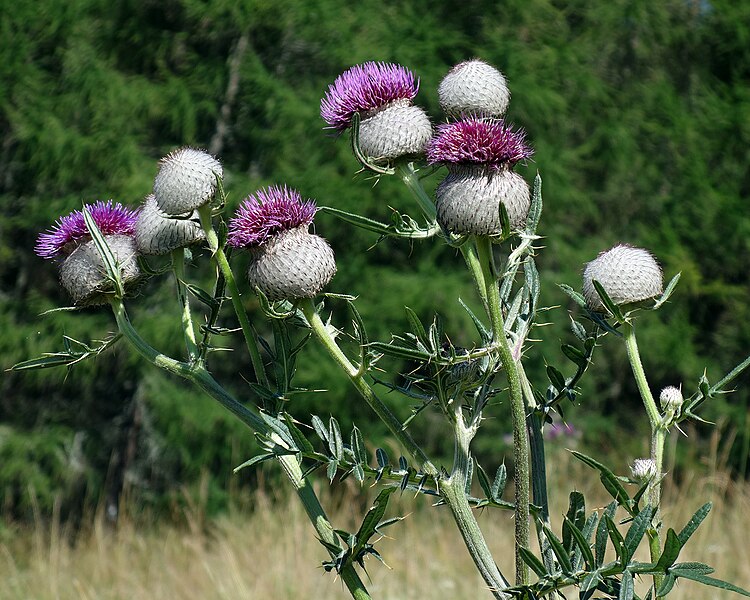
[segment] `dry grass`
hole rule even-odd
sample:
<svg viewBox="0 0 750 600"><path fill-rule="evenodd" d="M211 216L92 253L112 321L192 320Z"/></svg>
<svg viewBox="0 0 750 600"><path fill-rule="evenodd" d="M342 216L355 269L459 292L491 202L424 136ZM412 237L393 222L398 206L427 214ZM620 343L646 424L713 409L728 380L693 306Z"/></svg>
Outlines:
<svg viewBox="0 0 750 600"><path fill-rule="evenodd" d="M349 598L340 581L317 566L326 558L296 500L277 500L259 493L257 509L251 514L228 515L202 525L198 514L188 515L188 527L159 526L142 530L125 521L116 533L97 526L72 547L56 528L19 533L0 546L0 598L22 600L113 599L222 599ZM368 565L372 579L368 586L374 598L403 599L489 598L445 509L428 507L423 498L404 497L391 514L413 513L389 532L395 539L383 539L377 545L392 571L372 559ZM665 521L679 528L707 498L715 502L714 510L679 560L703 560L716 568L717 576L750 588L750 546L747 532L750 527L750 486L716 475L684 482L679 489L667 488L664 506ZM503 572L512 575L512 522L509 513L493 510L480 514L480 522ZM603 504L607 501L591 472L567 463L556 470L552 488L560 502L553 507L554 516L564 513L567 490L578 489ZM347 500L329 500L336 526L353 529L362 515L361 504ZM694 600L738 597L683 581L669 598Z"/></svg>

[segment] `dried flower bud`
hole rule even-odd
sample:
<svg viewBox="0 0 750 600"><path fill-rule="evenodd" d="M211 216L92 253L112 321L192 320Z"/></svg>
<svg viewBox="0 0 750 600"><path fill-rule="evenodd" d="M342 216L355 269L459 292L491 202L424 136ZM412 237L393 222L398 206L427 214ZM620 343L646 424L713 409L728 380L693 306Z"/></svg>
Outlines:
<svg viewBox="0 0 750 600"><path fill-rule="evenodd" d="M339 76L329 88L321 104L321 116L330 127L342 131L350 127L355 112L360 114L359 146L364 155L375 159L392 159L401 156L422 153L432 134L432 127L426 112L411 103L418 91L419 83L409 69L397 64L368 62L350 68Z"/></svg>
<svg viewBox="0 0 750 600"><path fill-rule="evenodd" d="M663 282L662 271L655 259L647 250L626 245L618 245L609 250L601 253L598 257L586 265L583 275L583 294L587 304L591 310L604 313L606 310L593 284L594 280L598 281L616 305L623 305L643 301L658 296L662 291Z"/></svg>
<svg viewBox="0 0 750 600"><path fill-rule="evenodd" d="M670 412L673 412L678 409L683 403L683 396L680 388L673 386L663 388L660 394L660 404L663 410Z"/></svg>
<svg viewBox="0 0 750 600"><path fill-rule="evenodd" d="M439 126L437 135L428 146L427 153L428 161L432 164L442 163L448 166L449 174L436 191L437 220L446 230L459 234L494 235L501 233L500 204L504 205L512 228L517 229L524 226L531 202L530 191L524 179L511 170L516 163L532 156L532 151L525 141L525 134L522 130L516 131L501 121L488 121L475 118L470 118Z"/></svg>
<svg viewBox="0 0 750 600"><path fill-rule="evenodd" d="M656 465L653 459L635 459L631 467L631 471L634 478L643 482L649 481L651 479L656 476Z"/></svg>
<svg viewBox="0 0 750 600"><path fill-rule="evenodd" d="M303 201L299 193L286 187L273 186L258 192L244 200L235 216L229 223L228 244L234 247L248 247L252 256L248 271L248 278L251 285L260 289L271 300L306 298L316 296L336 273L336 267L333 252L324 239L307 231L317 209L312 201Z"/></svg>
<svg viewBox="0 0 750 600"><path fill-rule="evenodd" d="M179 248L183 248L200 242L205 239L205 234L194 211L189 218L173 218L159 210L155 197L151 194L147 196L139 214L135 229L135 238L138 252L147 255L163 255Z"/></svg>
<svg viewBox="0 0 750 600"><path fill-rule="evenodd" d="M107 302L106 293L114 291L113 281L108 277L105 264L93 240L90 240L76 248L62 263L60 267L60 281L77 306L87 306L103 304ZM137 260L137 255L134 238L126 235L105 235L104 238L107 242L119 266L121 278L124 284L132 283L140 276Z"/></svg>
<svg viewBox="0 0 750 600"><path fill-rule="evenodd" d="M510 92L507 86L506 80L502 73L490 65L480 60L472 60L456 64L444 78L440 84L438 90L439 101L442 109L449 116L458 117L464 114L474 114L478 116L499 117L506 113L510 100Z"/></svg>
<svg viewBox="0 0 750 600"><path fill-rule="evenodd" d="M209 154L203 151L187 147L183 147L172 152L160 160L160 170L156 176L153 190L159 209L168 215L184 215L210 202L216 193L217 185L216 177L223 178L223 170L219 161Z"/></svg>

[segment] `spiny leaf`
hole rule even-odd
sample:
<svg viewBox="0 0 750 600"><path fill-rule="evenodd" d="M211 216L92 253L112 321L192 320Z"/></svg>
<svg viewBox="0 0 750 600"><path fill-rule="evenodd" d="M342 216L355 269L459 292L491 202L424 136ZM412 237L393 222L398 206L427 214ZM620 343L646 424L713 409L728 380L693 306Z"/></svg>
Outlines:
<svg viewBox="0 0 750 600"><path fill-rule="evenodd" d="M519 547L518 550L523 561L535 572L538 577L543 578L547 575L547 571L543 563L528 549L524 547Z"/></svg>
<svg viewBox="0 0 750 600"><path fill-rule="evenodd" d="M608 529L606 519L608 516L610 520L614 517L617 507L617 502L612 502L607 506L597 527L595 543L596 565L601 566L604 560L606 548L606 542L608 534Z"/></svg>
<svg viewBox="0 0 750 600"><path fill-rule="evenodd" d="M663 551L657 563L658 568L665 570L672 566L678 557L683 545L675 532L672 528L668 528L667 534Z"/></svg>
<svg viewBox="0 0 750 600"><path fill-rule="evenodd" d="M626 570L623 573L621 582L620 587L620 591L618 596L618 600L633 600L634 596L634 580L632 575L630 571Z"/></svg>
<svg viewBox="0 0 750 600"><path fill-rule="evenodd" d="M634 518L624 540L624 557L623 561L626 565L630 561L648 528L650 526L653 513L653 509L650 505L646 505Z"/></svg>
<svg viewBox="0 0 750 600"><path fill-rule="evenodd" d="M676 537L684 547L685 544L707 516L712 508L712 502L708 502L698 509L685 526Z"/></svg>

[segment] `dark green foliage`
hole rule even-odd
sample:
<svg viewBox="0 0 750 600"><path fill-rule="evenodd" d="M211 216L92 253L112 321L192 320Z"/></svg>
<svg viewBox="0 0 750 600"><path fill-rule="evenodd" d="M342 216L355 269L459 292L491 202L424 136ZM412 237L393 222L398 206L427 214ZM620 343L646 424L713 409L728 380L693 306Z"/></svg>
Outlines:
<svg viewBox="0 0 750 600"><path fill-rule="evenodd" d="M668 277L682 271L681 283L662 311L644 314L637 324L653 388L679 384L692 391L705 367L712 382L744 358L750 345L750 281L746 264L750 251L750 120L748 6L733 2L630 2L471 1L462 11L416 2L354 3L302 0L237 2L72 0L62 3L19 3L3 14L0 37L0 368L62 348L61 334L86 342L104 338L115 327L105 309L37 316L69 302L57 285L55 267L31 254L36 235L82 202L111 198L135 206L150 191L158 158L177 146L190 143L219 153L227 169L228 211L262 184L285 182L330 207L392 224L392 207L419 220L416 203L396 178L358 176L348 140L328 136L318 115L320 97L340 71L364 60L393 60L407 65L422 79L418 101L439 121L436 86L453 63L478 55L507 74L513 94L509 119L525 127L536 150L534 161L521 170L530 182L537 168L544 177L546 208L539 228L545 249L537 255L542 305L558 305L528 374L538 387L549 379L560 398L574 398L583 408L564 405L566 417L593 444L640 408L619 345L606 338L579 385L576 374L588 368L587 347L571 333L566 309L582 313L554 284L563 282L579 290L582 263L621 240L650 248L659 258ZM64 370L4 374L0 388L0 456L36 456L38 475L22 478L10 467L0 469L3 504L23 514L29 480L45 508L55 495L82 497L57 483L77 476L57 452L82 432L88 494L100 494L114 457L121 460L135 414L149 415L128 468L142 497L151 499L179 483L195 482L207 468L221 490L231 468L250 453L252 440L200 394L153 372L122 347L76 367L64 380ZM330 290L354 295L370 340L383 342L439 313L452 344L469 348L477 343L475 324L458 303L459 296L479 315L476 293L455 249L425 241L378 237L341 220L333 211L320 211L315 228L332 242L340 268ZM296 386L327 391L294 396L292 414L335 414L344 432L355 422L375 444L386 434L335 367L312 342L298 356ZM178 356L182 350L173 281L166 274L149 282L130 305L137 328L164 352ZM211 370L241 398L253 371L237 334L213 338L234 352L209 354ZM700 413L708 420L725 413L740 430L733 465L746 469L748 385L737 393L713 396ZM499 439L510 428L505 404L490 403L483 437L473 447L479 462L498 464ZM429 454L447 456L451 451L427 408L409 426ZM272 341L275 333L248 292L245 301L260 335ZM412 402L384 391L383 397L403 419L412 412ZM189 269L190 282L204 289L208 276L200 269ZM232 314L223 311L216 326L234 329ZM245 268L247 256L233 258L237 274ZM232 64L236 64L237 90L231 91ZM345 308L335 303L342 326ZM424 182L435 187L439 174Z"/></svg>

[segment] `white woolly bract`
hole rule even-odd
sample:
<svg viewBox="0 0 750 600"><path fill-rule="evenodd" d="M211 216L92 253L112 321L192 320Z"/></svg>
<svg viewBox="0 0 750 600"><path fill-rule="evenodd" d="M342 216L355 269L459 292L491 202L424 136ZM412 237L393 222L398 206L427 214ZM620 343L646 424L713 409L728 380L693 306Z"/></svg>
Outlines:
<svg viewBox="0 0 750 600"><path fill-rule="evenodd" d="M663 279L662 271L655 259L647 250L624 245L618 245L603 253L586 265L583 275L583 295L590 309L603 313L607 312L593 284L594 280L598 281L616 305L623 305L643 301L657 296L662 293Z"/></svg>
<svg viewBox="0 0 750 600"><path fill-rule="evenodd" d="M359 143L360 149L364 155L373 159L393 159L401 156L422 154L432 135L432 127L429 118L422 108L410 104L408 100L401 100L392 103L361 120L359 131Z"/></svg>
<svg viewBox="0 0 750 600"><path fill-rule="evenodd" d="M203 151L185 147L172 152L160 161L160 169L156 176L153 189L159 209L169 215L180 215L188 213L209 202L215 194L217 185L216 176L223 177L223 170L221 164L214 157Z"/></svg>
<svg viewBox="0 0 750 600"><path fill-rule="evenodd" d="M105 264L93 240L79 246L64 260L60 267L60 282L72 298L75 305L82 306L104 304L107 300L104 292L114 292L114 284L107 276ZM125 284L135 281L139 277L140 273L137 261L137 255L134 238L128 236L120 235L112 235L105 238L119 266L122 280Z"/></svg>
<svg viewBox="0 0 750 600"><path fill-rule="evenodd" d="M447 115L457 117L463 114L471 114L484 117L500 117L507 111L511 95L505 78L502 73L487 63L477 60L473 60L456 65L444 78L439 85L438 92L440 106Z"/></svg>
<svg viewBox="0 0 750 600"><path fill-rule="evenodd" d="M191 214L190 218L173 218L159 210L154 195L148 195L141 209L136 223L135 236L137 250L142 254L151 255L161 255L166 254L176 249L186 247L199 242L205 239L205 233L201 227L196 213Z"/></svg>
<svg viewBox="0 0 750 600"><path fill-rule="evenodd" d="M683 404L684 399L680 388L673 386L669 386L662 389L659 398L661 407L665 410L677 408Z"/></svg>
<svg viewBox="0 0 750 600"><path fill-rule="evenodd" d="M324 239L307 231L308 225L303 225L294 229L279 233L260 246L251 249L252 257L248 270L248 279L251 286L257 287L271 300L311 298L317 295L328 283L337 271L333 251Z"/></svg>
<svg viewBox="0 0 750 600"><path fill-rule="evenodd" d="M436 191L437 220L444 229L457 234L496 235L502 233L502 224L500 218L500 204L504 205L507 212L512 230L524 227L531 202L530 191L524 178L509 169L494 171L481 166L449 166L449 174L439 185Z"/></svg>
<svg viewBox="0 0 750 600"><path fill-rule="evenodd" d="M656 475L656 465L653 459L635 459L631 467L631 471L634 478L642 481L646 481L652 478Z"/></svg>

